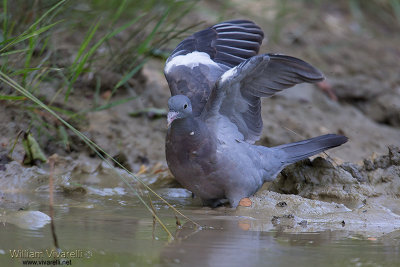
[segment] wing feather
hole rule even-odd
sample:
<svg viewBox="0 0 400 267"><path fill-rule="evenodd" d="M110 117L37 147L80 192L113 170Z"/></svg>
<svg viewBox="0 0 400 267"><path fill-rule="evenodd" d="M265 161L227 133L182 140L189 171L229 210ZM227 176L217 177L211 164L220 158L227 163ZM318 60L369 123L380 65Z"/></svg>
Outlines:
<svg viewBox="0 0 400 267"><path fill-rule="evenodd" d="M258 140L262 131L261 104L260 97L269 97L284 89L291 87L299 83L306 82L311 83L321 81L325 78L322 73L311 65L299 59L290 56L270 54L264 54L247 59L237 66L225 72L217 82L202 114L202 118L206 121L219 121L214 119L222 115L228 118L231 123L235 124L238 130L243 136L243 140L252 143ZM221 127L221 125L213 123L214 127ZM230 138L226 136L222 138Z"/></svg>
<svg viewBox="0 0 400 267"><path fill-rule="evenodd" d="M202 31L197 32L180 43L171 54L167 61L164 71L167 80L171 91L171 95L182 94L188 96L192 103L193 111L195 116L199 115L203 109L216 82L223 73L229 69L236 66L250 57L257 55L264 35L261 29L257 25L250 21L244 20L233 20L220 23Z"/></svg>

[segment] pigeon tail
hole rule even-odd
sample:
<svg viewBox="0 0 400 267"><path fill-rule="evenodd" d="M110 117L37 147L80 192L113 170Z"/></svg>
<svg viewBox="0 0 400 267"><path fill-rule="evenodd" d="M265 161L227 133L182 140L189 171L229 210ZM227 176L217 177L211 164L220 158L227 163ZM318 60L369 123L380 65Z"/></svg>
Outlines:
<svg viewBox="0 0 400 267"><path fill-rule="evenodd" d="M291 164L322 152L331 148L339 146L347 142L348 138L344 136L340 135L332 134L328 134L297 142L282 145L274 147L274 149L281 149L286 153L287 157L285 161L286 164Z"/></svg>

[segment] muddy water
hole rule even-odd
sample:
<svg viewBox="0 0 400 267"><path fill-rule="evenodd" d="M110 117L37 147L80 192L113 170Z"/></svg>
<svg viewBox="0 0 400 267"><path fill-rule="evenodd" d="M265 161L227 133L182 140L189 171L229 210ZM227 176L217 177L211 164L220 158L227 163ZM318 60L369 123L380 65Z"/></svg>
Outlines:
<svg viewBox="0 0 400 267"><path fill-rule="evenodd" d="M353 231L339 230L332 231L291 233L278 225L269 231L253 231L248 222L256 219L250 217L238 216L232 210L225 208L214 210L198 207L199 203L188 195L178 189L164 189L160 192L178 208L195 221L203 225L202 229L195 228L192 223L182 221L182 229L176 228L174 215L160 202L155 201L155 207L171 232L175 235L175 240L168 242L168 237L158 224L153 232L153 221L148 212L135 197L130 196L66 195L59 193L55 195L55 226L60 247L66 252L79 252L63 259L75 266L221 266L400 266L400 230L376 238L359 235ZM23 260L48 260L47 253L53 248L50 224L45 214L49 214L47 192L32 194L15 194L3 195L3 199L13 203L1 209L0 240L0 266L22 266ZM12 258L10 252L18 249L33 252L41 252L41 257ZM27 203L20 206L16 203ZM258 220L262 223L262 215Z"/></svg>

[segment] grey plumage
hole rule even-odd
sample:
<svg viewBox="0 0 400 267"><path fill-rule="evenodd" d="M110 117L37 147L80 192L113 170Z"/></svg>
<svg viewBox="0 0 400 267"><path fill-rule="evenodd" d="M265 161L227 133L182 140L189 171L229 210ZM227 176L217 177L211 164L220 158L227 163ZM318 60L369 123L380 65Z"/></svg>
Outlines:
<svg viewBox="0 0 400 267"><path fill-rule="evenodd" d="M201 198L205 205L215 206L228 199L232 207L237 206L241 198L248 197L255 193L265 181L271 181L287 165L347 142L347 137L332 134L270 148L252 144L259 139L262 129L261 106L260 97L269 97L282 90L303 82L317 82L324 79L321 72L306 62L290 56L271 54L257 55L263 36L261 29L251 21L236 20L221 23L199 32L186 39L173 51L166 64L165 74L173 96L169 99L168 130L166 141L166 156L168 165L175 178L185 187Z"/></svg>
<svg viewBox="0 0 400 267"><path fill-rule="evenodd" d="M347 137L339 135L331 134L324 135L305 140L297 142L281 145L273 148L283 150L287 154L287 158L286 162L289 164L302 160L331 148L339 146L348 141Z"/></svg>

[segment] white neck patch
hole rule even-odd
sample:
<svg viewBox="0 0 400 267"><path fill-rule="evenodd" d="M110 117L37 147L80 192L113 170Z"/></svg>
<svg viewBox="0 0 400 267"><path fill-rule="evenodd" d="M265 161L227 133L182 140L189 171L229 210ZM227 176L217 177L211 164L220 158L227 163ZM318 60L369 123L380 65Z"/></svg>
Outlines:
<svg viewBox="0 0 400 267"><path fill-rule="evenodd" d="M225 83L227 79L232 79L236 73L237 68L235 67L233 67L222 74L221 78L220 78L222 83Z"/></svg>
<svg viewBox="0 0 400 267"><path fill-rule="evenodd" d="M210 65L215 67L220 68L218 64L213 61L207 53L203 52L194 51L185 55L180 55L173 58L167 63L164 69L165 73L168 74L174 66L181 66L183 65L188 67L191 68L198 66L200 64Z"/></svg>

